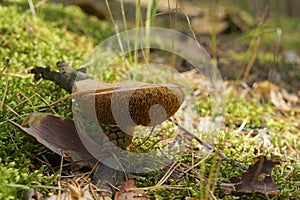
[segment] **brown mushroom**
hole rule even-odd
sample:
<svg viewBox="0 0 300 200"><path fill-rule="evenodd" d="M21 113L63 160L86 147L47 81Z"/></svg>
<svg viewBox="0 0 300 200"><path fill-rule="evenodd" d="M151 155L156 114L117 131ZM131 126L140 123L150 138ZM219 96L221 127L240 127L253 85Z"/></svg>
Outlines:
<svg viewBox="0 0 300 200"><path fill-rule="evenodd" d="M130 145L133 134L133 130L136 125L152 126L158 124L172 116L179 108L184 99L184 93L179 86L170 84L152 84L140 82L120 83L110 84L88 79L88 75L83 71L79 70L75 70L66 62L61 61L56 64L60 72L51 71L49 67L36 67L29 71L34 74L37 80L41 78L53 81L58 85L71 93L72 92L80 110L85 115L92 118L97 117L99 124L110 125L114 131L105 131L105 135L115 144L119 147L123 149ZM122 135L123 131L127 133ZM120 143L123 139L124 143ZM113 132L115 134L109 134Z"/></svg>
<svg viewBox="0 0 300 200"><path fill-rule="evenodd" d="M106 149L109 151L112 146L117 146L118 148L125 149L131 144L134 130L134 126L139 125L152 126L158 124L172 116L178 110L184 99L184 93L178 86L169 84L153 84L138 82L110 84L104 83L94 80L89 80L85 73L73 69L66 62L58 62L57 65L59 72L50 71L50 68L36 67L29 72L35 73L35 79L43 78L54 82L71 93L73 85L73 91L72 95L74 98L76 106L82 114L97 120L100 125L109 125L107 130L104 128L104 135L108 137L97 138L102 141L103 145L99 150ZM101 179L101 188L111 191L110 187L106 182L116 185L124 179L124 173L104 164L100 164L94 173L93 178L95 183ZM86 140L95 140L98 135L98 133L89 133ZM112 142L108 143L108 138Z"/></svg>
<svg viewBox="0 0 300 200"><path fill-rule="evenodd" d="M75 83L73 89L75 94L75 99L83 113L88 116L94 115L95 111L99 124L119 125L132 126L138 125L151 126L159 124L173 115L178 110L184 99L184 93L178 86L170 84L152 84L140 82L109 84L100 82L93 80L83 80Z"/></svg>

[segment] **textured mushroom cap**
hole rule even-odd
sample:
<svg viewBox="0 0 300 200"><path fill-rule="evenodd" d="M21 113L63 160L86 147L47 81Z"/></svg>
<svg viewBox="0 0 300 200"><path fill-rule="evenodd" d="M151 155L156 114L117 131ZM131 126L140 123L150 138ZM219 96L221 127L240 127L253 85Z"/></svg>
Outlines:
<svg viewBox="0 0 300 200"><path fill-rule="evenodd" d="M178 110L184 99L184 93L177 85L165 84L153 84L138 82L111 84L103 83L93 80L83 80L75 83L73 90L79 94L74 96L79 108L85 115L92 116L96 113L96 116L100 124L107 124L123 126L130 126L139 125L152 126L160 123L172 116Z"/></svg>

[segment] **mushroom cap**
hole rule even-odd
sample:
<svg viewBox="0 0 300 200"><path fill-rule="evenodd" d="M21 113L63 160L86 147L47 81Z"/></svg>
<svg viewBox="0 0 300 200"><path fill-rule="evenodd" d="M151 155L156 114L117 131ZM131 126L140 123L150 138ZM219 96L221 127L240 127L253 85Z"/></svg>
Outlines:
<svg viewBox="0 0 300 200"><path fill-rule="evenodd" d="M74 94L75 92L74 98L78 105L78 108L86 115L92 117L95 112L99 123L103 124L127 126L133 126L137 125L152 126L160 123L172 116L180 107L184 99L184 93L179 86L171 84L152 84L140 82L126 82L114 84L108 84L93 80L83 80L75 83L73 88Z"/></svg>

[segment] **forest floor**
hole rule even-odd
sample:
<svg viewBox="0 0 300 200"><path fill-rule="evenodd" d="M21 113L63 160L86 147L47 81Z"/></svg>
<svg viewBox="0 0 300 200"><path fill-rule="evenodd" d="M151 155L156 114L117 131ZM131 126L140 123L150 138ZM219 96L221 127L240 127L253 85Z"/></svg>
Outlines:
<svg viewBox="0 0 300 200"><path fill-rule="evenodd" d="M208 77L193 68L187 59L160 50L150 49L150 62L174 67L180 73L175 73L175 78L184 77L171 82L185 87L186 97L183 107L172 117L189 131L184 131L173 122L167 121L156 127L150 138L144 142L143 134L151 132L148 128L138 127L130 152L141 153L162 149L166 146L184 148L172 163L162 169L143 174L129 173L127 178L135 182L125 181L122 188L114 198L118 200L127 198L144 199L300 199L300 175L300 57L299 19L275 18L261 21L250 15L253 22L249 24L242 20L237 22L236 16L241 17L236 11L225 10L219 19L229 26L223 30L222 25L215 22L216 27L221 26L213 36L202 30L195 30L194 35L184 17L180 15L166 17L178 23L178 27L168 21L168 26L157 17L161 27L175 29L197 40L208 53L211 66L216 66L222 78L222 90L210 90L210 82L214 77ZM51 81L43 80L35 80L32 74L28 73L33 67L40 66L56 71L56 62L64 60L77 69L88 63L88 56L98 44L115 33L115 27L108 20L100 20L92 16L88 16L78 7L34 1L34 5L30 7L30 1L18 1L2 0L0 4L0 158L0 199L40 199L44 197L55 199L70 197L76 199L99 199L103 191L92 180L92 173L95 166L83 166L74 161L76 156L63 158L47 148L47 144L36 140L9 122L20 124L31 113L47 113L72 119L72 98L64 98L69 94ZM143 67L148 66L143 52L139 50L137 60L121 58L113 63L102 75L101 79L108 82L120 82L124 74L131 79L161 84L165 82L165 74L153 67L138 70L137 63ZM192 54L186 45L187 54ZM216 8L209 4L207 9Z"/></svg>

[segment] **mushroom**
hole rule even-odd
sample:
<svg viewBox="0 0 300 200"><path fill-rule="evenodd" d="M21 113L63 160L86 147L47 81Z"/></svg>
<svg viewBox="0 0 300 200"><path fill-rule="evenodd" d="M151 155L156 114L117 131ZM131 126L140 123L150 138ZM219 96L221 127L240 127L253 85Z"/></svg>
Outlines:
<svg viewBox="0 0 300 200"><path fill-rule="evenodd" d="M59 72L50 71L50 67L35 67L30 72L34 74L35 79L43 78L52 81L72 94L79 110L83 115L97 120L100 125L107 125L110 127L102 132L109 138L97 137L99 133L92 133L88 136L90 140L102 140L105 146L109 139L117 148L125 149L131 144L134 132L134 127L138 125L151 126L159 124L173 115L180 107L184 99L184 93L179 86L170 84L152 84L140 82L131 82L110 84L88 79L88 77L83 70L75 70L64 62L58 62L57 65ZM120 183L124 178L124 173L100 163L93 175L93 179L95 183L101 180L101 187L111 192L111 189L106 182L116 185Z"/></svg>
<svg viewBox="0 0 300 200"><path fill-rule="evenodd" d="M110 84L88 79L75 82L73 89L75 94L75 98L83 112L88 115L92 112L89 108L88 102L94 101L97 117L100 124L104 124L117 125L116 118L113 114L113 107L118 108L118 114L121 118L126 117L126 111L128 110L132 119L135 124L127 124L130 125L139 125L150 126L159 124L173 115L179 108L184 99L184 93L178 86L170 84L152 84L140 82L120 83ZM153 110L153 106L158 105L162 106L165 113L162 113L161 107ZM75 93L82 94L77 96Z"/></svg>
<svg viewBox="0 0 300 200"><path fill-rule="evenodd" d="M134 126L138 125L149 126L153 126L161 123L175 114L184 100L184 93L179 86L170 84L152 84L140 82L127 82L112 84L105 83L94 80L85 79L75 82L73 89L74 98L80 111L86 116L90 118L96 115L99 124L104 124L113 126L117 125L128 136L126 137L119 132L110 134L109 132L104 132L118 147L125 148L130 145L133 133ZM123 138L124 143L120 142Z"/></svg>
<svg viewBox="0 0 300 200"><path fill-rule="evenodd" d="M178 110L184 99L184 93L179 86L171 84L152 84L140 82L126 82L110 84L88 79L88 76L82 68L75 70L66 62L60 61L56 63L59 72L50 71L50 67L36 67L29 71L33 73L36 80L42 78L52 81L72 94L82 112L88 117L93 117L96 110L96 116L99 123L113 127L113 131L105 130L105 135L109 137L118 147L125 148L130 145L133 134L133 130L135 125L153 126L159 124L173 115ZM126 132L125 136L122 132ZM122 139L125 142L121 143Z"/></svg>

